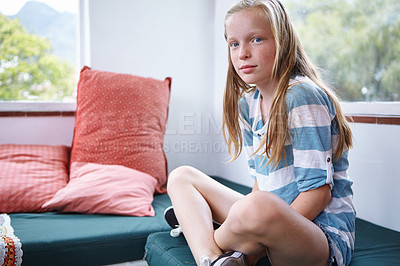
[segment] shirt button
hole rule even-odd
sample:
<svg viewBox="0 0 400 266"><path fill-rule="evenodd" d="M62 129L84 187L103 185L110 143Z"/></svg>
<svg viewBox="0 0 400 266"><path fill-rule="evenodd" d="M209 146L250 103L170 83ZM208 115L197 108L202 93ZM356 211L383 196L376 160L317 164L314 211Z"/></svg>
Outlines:
<svg viewBox="0 0 400 266"><path fill-rule="evenodd" d="M328 157L327 160L328 163L332 160Z"/></svg>

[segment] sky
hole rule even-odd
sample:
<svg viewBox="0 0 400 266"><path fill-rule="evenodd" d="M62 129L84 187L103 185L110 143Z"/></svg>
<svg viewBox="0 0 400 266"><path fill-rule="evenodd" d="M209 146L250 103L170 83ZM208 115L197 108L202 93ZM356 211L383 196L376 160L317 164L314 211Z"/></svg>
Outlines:
<svg viewBox="0 0 400 266"><path fill-rule="evenodd" d="M42 2L47 4L53 8L61 12L66 11L68 11L72 13L77 13L78 5L78 0L36 0L34 1ZM23 7L26 2L31 1L29 0L0 0L0 13L1 13L8 16L13 15L14 15Z"/></svg>

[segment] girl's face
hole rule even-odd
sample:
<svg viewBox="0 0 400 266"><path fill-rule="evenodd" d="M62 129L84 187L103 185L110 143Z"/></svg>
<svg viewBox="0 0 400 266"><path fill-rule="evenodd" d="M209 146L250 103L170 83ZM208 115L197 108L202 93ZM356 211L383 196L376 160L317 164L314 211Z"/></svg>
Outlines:
<svg viewBox="0 0 400 266"><path fill-rule="evenodd" d="M254 84L260 89L266 89L272 85L271 75L274 62L276 49L275 42L270 26L266 20L257 9L249 9L232 14L226 21L226 29L227 41L229 46L232 64L240 77L248 84Z"/></svg>

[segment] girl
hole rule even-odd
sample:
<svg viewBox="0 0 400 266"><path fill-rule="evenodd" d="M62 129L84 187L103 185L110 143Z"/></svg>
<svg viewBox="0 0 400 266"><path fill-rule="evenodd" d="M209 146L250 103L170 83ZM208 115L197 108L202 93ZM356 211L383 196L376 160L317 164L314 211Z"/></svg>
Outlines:
<svg viewBox="0 0 400 266"><path fill-rule="evenodd" d="M252 192L245 196L225 187L194 168L186 166L180 167L171 172L167 188L174 207L174 212L196 261L200 265L254 265L259 258L267 255L272 265L349 265L354 245L355 211L352 202L351 180L347 178L348 160L348 150L352 145L352 134L335 95L323 82L304 51L282 4L277 0L243 0L228 11L225 21L225 35L229 49L229 65L224 100L223 126L226 140L233 159L237 158L243 149L247 157L250 175L256 179ZM213 220L222 225L214 231Z"/></svg>

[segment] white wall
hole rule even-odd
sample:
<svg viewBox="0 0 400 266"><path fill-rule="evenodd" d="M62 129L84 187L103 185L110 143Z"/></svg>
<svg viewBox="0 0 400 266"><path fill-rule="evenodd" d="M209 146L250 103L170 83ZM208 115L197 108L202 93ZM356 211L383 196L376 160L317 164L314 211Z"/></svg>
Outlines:
<svg viewBox="0 0 400 266"><path fill-rule="evenodd" d="M349 175L354 181L353 187L354 195L354 202L357 212L357 216L381 225L400 231L400 169L399 165L400 151L400 142L398 138L400 135L400 126L394 125L380 125L355 123L351 125L354 136L355 145L349 154L350 162Z"/></svg>
<svg viewBox="0 0 400 266"><path fill-rule="evenodd" d="M0 117L0 144L25 144L58 145L62 145L71 146L72 142L75 117L61 117L55 116L53 117Z"/></svg>
<svg viewBox="0 0 400 266"><path fill-rule="evenodd" d="M172 86L167 134L165 140L170 170L182 164L189 164L213 172L216 166L215 161L204 159L213 156L211 147L215 145L213 135L206 131L209 124L218 123L213 119L214 109L213 103L214 95L214 0L195 0L187 1L175 0L163 1L119 0L115 1L103 0L89 0L90 48L90 66L95 69L126 73L162 79L166 77L172 77ZM202 146L197 146L199 142L203 142Z"/></svg>

